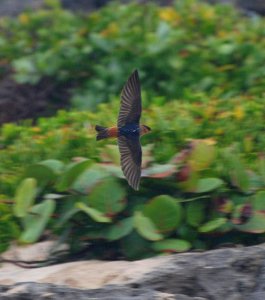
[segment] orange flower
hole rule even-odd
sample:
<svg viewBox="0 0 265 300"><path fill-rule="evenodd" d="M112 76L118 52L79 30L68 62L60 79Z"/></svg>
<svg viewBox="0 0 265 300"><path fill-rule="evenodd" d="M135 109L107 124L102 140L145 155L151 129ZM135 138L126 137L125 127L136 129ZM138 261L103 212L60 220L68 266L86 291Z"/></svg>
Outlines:
<svg viewBox="0 0 265 300"><path fill-rule="evenodd" d="M224 133L224 129L222 128L219 128L215 129L215 134L218 135L223 135Z"/></svg>
<svg viewBox="0 0 265 300"><path fill-rule="evenodd" d="M20 14L18 18L21 24L23 25L27 25L29 22L29 16L25 13L21 13L23 14Z"/></svg>
<svg viewBox="0 0 265 300"><path fill-rule="evenodd" d="M34 133L38 133L41 132L41 128L37 127L32 127L31 129Z"/></svg>
<svg viewBox="0 0 265 300"><path fill-rule="evenodd" d="M162 20L172 24L173 25L175 25L179 23L180 21L180 16L173 8L169 7L164 7L166 8L161 8L159 12L159 18Z"/></svg>
<svg viewBox="0 0 265 300"><path fill-rule="evenodd" d="M238 120L242 120L244 118L245 114L245 113L241 106L237 106L239 107L236 107L233 113L234 117Z"/></svg>
<svg viewBox="0 0 265 300"><path fill-rule="evenodd" d="M211 20L215 18L215 12L213 8L211 7L207 7L207 8L205 7L202 11L202 17L206 20Z"/></svg>
<svg viewBox="0 0 265 300"><path fill-rule="evenodd" d="M107 27L107 28L100 32L100 35L104 37L114 36L115 35L119 32L119 28L117 24L115 22L111 22Z"/></svg>

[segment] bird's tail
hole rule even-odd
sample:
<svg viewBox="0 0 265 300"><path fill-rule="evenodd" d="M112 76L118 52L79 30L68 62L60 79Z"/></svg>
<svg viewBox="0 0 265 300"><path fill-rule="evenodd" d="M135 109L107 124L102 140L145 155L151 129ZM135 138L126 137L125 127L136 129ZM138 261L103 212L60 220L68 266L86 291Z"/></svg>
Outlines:
<svg viewBox="0 0 265 300"><path fill-rule="evenodd" d="M95 128L97 132L96 140L101 140L109 137L109 135L108 128L103 126L97 125L96 124Z"/></svg>

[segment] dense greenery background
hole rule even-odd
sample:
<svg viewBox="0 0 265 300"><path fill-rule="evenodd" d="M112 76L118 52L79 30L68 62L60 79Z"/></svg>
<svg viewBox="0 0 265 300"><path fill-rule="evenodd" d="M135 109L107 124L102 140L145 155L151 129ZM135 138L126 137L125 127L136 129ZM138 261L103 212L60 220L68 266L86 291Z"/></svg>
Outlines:
<svg viewBox="0 0 265 300"><path fill-rule="evenodd" d="M89 15L77 15L61 9L54 1L50 1L51 9L23 13L16 19L0 19L0 78L11 74L18 84L29 83L33 85L46 77L58 85L62 83L69 87L72 108L68 111L60 111L54 117L23 121L18 124L5 124L0 129L0 251L5 250L13 238L22 243L37 242L45 232L50 236L60 237L60 242L68 243L73 254L89 247L89 257L137 259L160 253L212 248L225 243L253 244L264 240L265 224L265 140L264 129L265 111L264 107L265 65L265 20L259 17L245 18L228 6L212 6L193 0L182 0L169 7L131 4L127 5L112 4ZM123 177L119 165L119 155L115 141L95 142L94 124L111 125L116 123L119 105L119 93L128 76L136 68L140 71L144 111L142 121L152 127L152 133L141 140L144 146L143 173L140 192L132 191Z"/></svg>

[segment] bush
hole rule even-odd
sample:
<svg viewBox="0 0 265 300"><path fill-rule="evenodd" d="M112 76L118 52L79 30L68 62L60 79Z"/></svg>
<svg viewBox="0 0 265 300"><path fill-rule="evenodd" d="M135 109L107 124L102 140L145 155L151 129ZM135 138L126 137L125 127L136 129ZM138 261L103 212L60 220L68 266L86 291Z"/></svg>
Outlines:
<svg viewBox="0 0 265 300"><path fill-rule="evenodd" d="M102 162L96 164L87 159L79 158L67 165L58 160L46 160L28 167L16 193L13 213L21 220L22 230L19 241L25 243L33 243L39 239L45 228L60 236L61 241L68 243L72 254L87 248L90 258L98 257L109 259L118 258L135 259L151 256L157 253L186 251L190 249L208 249L223 243L235 242L234 232L237 232L236 242L250 244L257 242L257 233L265 233L264 203L265 191L265 162L264 158L259 161L259 172L254 172L246 169L238 157L228 149L218 152L211 140L193 140L189 146L165 164L161 165L153 163L150 149L145 148L143 163L143 176L140 192L134 192L128 186L117 163L118 151L117 147L109 147L102 152Z"/></svg>
<svg viewBox="0 0 265 300"><path fill-rule="evenodd" d="M76 15L56 7L52 9L35 12L26 12L20 15L18 19L2 19L0 25L1 33L1 58L2 74L12 66L14 77L20 83L28 82L34 84L44 77L51 77L54 81L67 83L72 88L72 103L78 107L86 107L95 108L97 103L108 101L120 90L125 80L134 68L139 68L144 89L150 102L153 96L165 95L167 99L188 98L195 93L203 91L220 98L228 99L240 94L261 95L264 91L265 68L263 63L265 59L263 33L265 24L263 18L243 18L229 6L211 6L192 0L187 1L176 1L173 7L159 7L155 5L142 5L134 4L126 5L112 4L89 15Z"/></svg>
<svg viewBox="0 0 265 300"><path fill-rule="evenodd" d="M265 22L260 18L245 19L227 6L210 6L192 0L176 2L175 7L163 8L152 5L144 6L133 4L126 6L113 4L89 16L72 14L57 7L33 13L24 13L17 19L1 19L1 71L3 77L11 65L16 81L35 83L45 76L57 82L71 83L73 102L80 107L88 106L95 108L97 103L110 101L98 106L96 111L61 111L52 118L40 118L33 124L30 120L15 124L4 124L0 130L0 225L10 230L1 236L1 251L5 250L11 240L16 239L21 243L37 242L46 232L69 244L71 254L89 248L89 257L136 259L167 252L178 252L190 249L209 249L225 243L253 244L264 240L265 229L264 206L265 189L264 130L264 40L262 36ZM119 100L112 95L118 93L133 68L139 68L143 90L143 122L152 128L152 133L143 138L143 175L140 192L133 191L122 176L116 142L109 140L96 143L94 125L99 124L109 126L116 123Z"/></svg>
<svg viewBox="0 0 265 300"><path fill-rule="evenodd" d="M236 242L249 244L257 242L263 235L254 235L265 231L262 210L264 195L265 161L261 154L265 143L262 137L263 120L262 101L258 99L237 98L228 102L208 99L206 107L206 96L200 100L188 102L184 101L166 103L162 106L151 104L144 112L142 121L152 127L152 133L141 139L144 145L143 176L140 192L133 192L122 177L119 162L119 156L115 140L96 142L94 127L96 123L107 125L114 123L117 115L118 101L114 101L110 104L101 106L97 113L85 112L59 112L56 117L39 119L33 127L29 124L19 125L7 124L2 127L1 142L3 148L0 152L1 192L6 194L6 198L13 198L14 190L18 190L14 199L14 213L22 225L19 241L24 243L37 241L46 228L70 244L73 253L89 246L92 250L91 255L97 253L98 257L113 258L123 257L133 259L147 256L166 251L185 251L191 248L200 249L211 248L223 243L235 241L234 232L239 231ZM140 245L135 249L131 246L136 243ZM233 100L241 106L233 105ZM251 122L255 116L256 122Z"/></svg>

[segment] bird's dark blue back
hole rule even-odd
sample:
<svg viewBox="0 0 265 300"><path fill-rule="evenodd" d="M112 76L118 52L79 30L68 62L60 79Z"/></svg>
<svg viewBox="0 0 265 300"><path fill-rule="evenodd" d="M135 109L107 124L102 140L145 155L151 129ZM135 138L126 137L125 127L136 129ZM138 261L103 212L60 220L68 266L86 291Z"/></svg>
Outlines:
<svg viewBox="0 0 265 300"><path fill-rule="evenodd" d="M138 124L132 123L131 124L127 124L124 126L120 128L119 129L119 134L126 137L138 137L140 134L140 128Z"/></svg>

